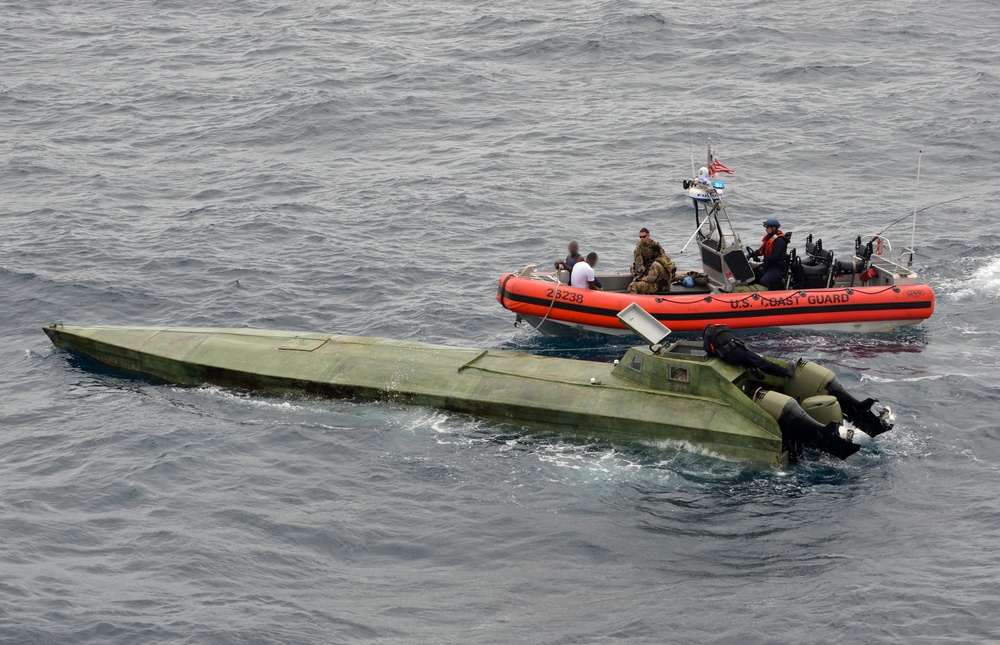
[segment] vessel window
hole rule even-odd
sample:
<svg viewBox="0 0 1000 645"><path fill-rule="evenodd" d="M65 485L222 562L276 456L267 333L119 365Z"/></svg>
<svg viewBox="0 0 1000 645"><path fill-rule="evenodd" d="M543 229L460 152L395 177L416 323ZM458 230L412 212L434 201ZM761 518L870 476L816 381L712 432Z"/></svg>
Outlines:
<svg viewBox="0 0 1000 645"><path fill-rule="evenodd" d="M688 367L674 366L670 366L669 373L669 380L685 383L690 383L690 373Z"/></svg>

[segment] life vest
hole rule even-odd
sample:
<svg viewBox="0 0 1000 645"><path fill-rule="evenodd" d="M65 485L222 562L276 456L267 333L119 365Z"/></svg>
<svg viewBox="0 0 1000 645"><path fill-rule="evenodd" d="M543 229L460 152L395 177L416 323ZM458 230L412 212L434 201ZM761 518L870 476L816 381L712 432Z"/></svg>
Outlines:
<svg viewBox="0 0 1000 645"><path fill-rule="evenodd" d="M703 340L704 351L710 355L724 356L735 346L741 343L727 325L709 325L705 328Z"/></svg>
<svg viewBox="0 0 1000 645"><path fill-rule="evenodd" d="M780 237L784 238L785 234L779 230L774 233L766 235L762 238L762 244L758 252L758 254L761 259L766 258L770 255L773 249L775 238Z"/></svg>

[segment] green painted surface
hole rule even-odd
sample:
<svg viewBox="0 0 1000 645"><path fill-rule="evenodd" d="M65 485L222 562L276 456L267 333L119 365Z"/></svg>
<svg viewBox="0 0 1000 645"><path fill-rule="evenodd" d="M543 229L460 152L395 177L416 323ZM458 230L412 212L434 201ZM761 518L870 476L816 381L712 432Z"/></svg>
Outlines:
<svg viewBox="0 0 1000 645"><path fill-rule="evenodd" d="M51 325L44 329L55 345L109 366L181 385L211 384L279 394L304 394L357 399L395 401L426 405L530 427L612 438L680 441L724 457L778 464L784 458L781 433L775 421L740 390L745 371L718 361L683 353L683 347L656 355L645 348L631 348L619 365L537 356L517 352L467 349L391 340L322 334L264 330L115 327L79 327Z"/></svg>

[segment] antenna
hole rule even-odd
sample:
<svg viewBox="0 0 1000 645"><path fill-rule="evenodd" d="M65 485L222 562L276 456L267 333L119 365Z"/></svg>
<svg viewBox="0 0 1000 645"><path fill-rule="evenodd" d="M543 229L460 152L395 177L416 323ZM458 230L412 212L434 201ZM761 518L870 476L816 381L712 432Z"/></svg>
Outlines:
<svg viewBox="0 0 1000 645"><path fill-rule="evenodd" d="M696 177L695 170L695 164L693 154L693 146L691 142L691 134L689 120L689 116L685 116L685 121L689 143L689 149L691 165L691 177Z"/></svg>
<svg viewBox="0 0 1000 645"><path fill-rule="evenodd" d="M707 217L699 223L694 232L681 249L680 252L682 255L686 249L699 233L706 222L710 222L710 218Z"/></svg>
<svg viewBox="0 0 1000 645"><path fill-rule="evenodd" d="M915 232L917 209L917 204L919 188L922 155L922 151L918 150L918 163L916 183L914 198L913 216L911 230L911 244L909 250L909 255L908 266L912 266L915 244Z"/></svg>

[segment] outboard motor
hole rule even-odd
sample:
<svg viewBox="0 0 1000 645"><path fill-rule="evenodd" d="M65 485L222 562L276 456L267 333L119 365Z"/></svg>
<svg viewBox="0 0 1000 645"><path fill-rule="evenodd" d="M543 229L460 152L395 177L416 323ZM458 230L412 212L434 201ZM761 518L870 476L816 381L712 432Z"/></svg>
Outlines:
<svg viewBox="0 0 1000 645"><path fill-rule="evenodd" d="M853 432L841 426L836 420L832 420L824 425L809 415L797 401L789 396L778 392L761 389L754 394L754 401L777 421L783 437L786 448L792 456L798 457L803 447L819 449L843 460L859 450L860 446L852 442Z"/></svg>
<svg viewBox="0 0 1000 645"><path fill-rule="evenodd" d="M800 402L816 395L830 395L835 397L843 411L843 415L857 427L870 436L874 437L892 429L893 425L888 422L889 409L880 405L876 411L877 399L869 398L860 400L848 392L839 381L831 370L811 362L798 362L794 374L784 388L785 393Z"/></svg>

